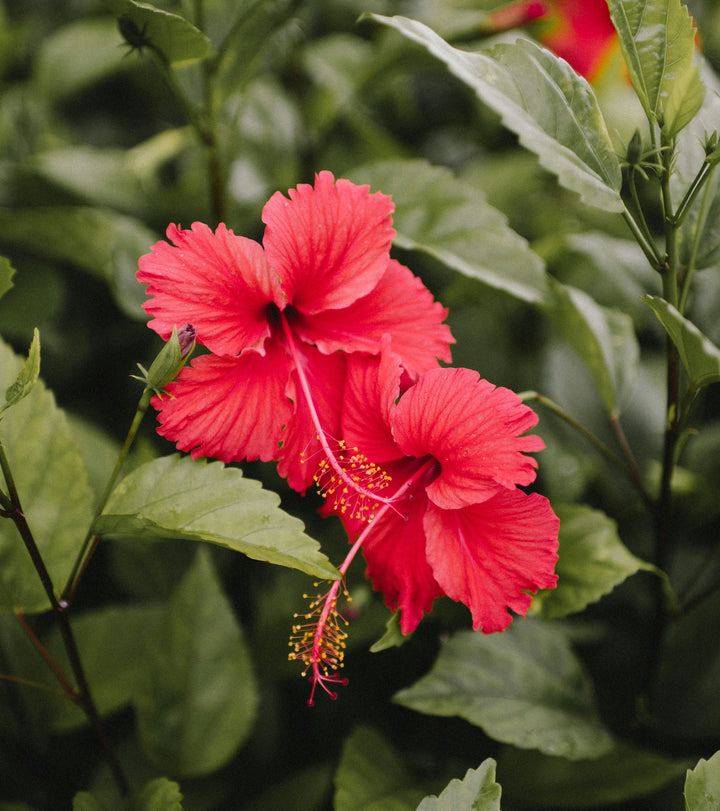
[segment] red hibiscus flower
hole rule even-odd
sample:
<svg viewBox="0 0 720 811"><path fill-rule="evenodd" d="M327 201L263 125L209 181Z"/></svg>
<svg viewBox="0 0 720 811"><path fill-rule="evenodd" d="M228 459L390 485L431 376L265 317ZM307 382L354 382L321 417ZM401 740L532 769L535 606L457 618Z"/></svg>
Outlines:
<svg viewBox="0 0 720 811"><path fill-rule="evenodd" d="M447 312L409 270L388 256L393 236L391 198L323 172L317 174L314 186L302 185L289 192L289 199L278 192L265 205L262 217L266 227L262 245L234 234L222 224L215 231L197 222L187 231L172 225L167 229L168 242L160 241L139 261L138 281L147 285L149 325L167 340L175 324L191 324L197 329L197 341L210 352L195 358L167 388L168 396L153 399L161 424L159 432L195 457L207 456L226 461L245 459L279 460L281 473L295 489L304 490L312 480L313 468L301 463L301 451L333 457L330 437L338 435L345 362L343 352L379 352L382 335L389 334L410 373L416 375L449 358L450 331L442 322Z"/></svg>
<svg viewBox="0 0 720 811"><path fill-rule="evenodd" d="M446 595L470 608L474 629L487 633L502 631L513 621L510 611L524 616L537 589L555 587L559 521L545 497L518 489L534 481L537 462L525 454L545 447L540 437L522 434L537 423L537 416L509 389L497 388L469 369L430 369L414 383L404 375L398 357L386 351L380 356L355 355L348 358L342 426L348 449L345 462L366 490L376 486L384 498L368 509L367 497L319 476L327 498L324 513L338 513L355 543L339 570L343 575L361 547L367 563L367 574L392 610L399 610L401 632L411 634L437 597ZM327 683L346 683L335 672L341 665L345 633L336 607L341 585L337 582L311 604L311 609L293 630L291 658L303 661L313 683L310 704L318 683L333 698Z"/></svg>

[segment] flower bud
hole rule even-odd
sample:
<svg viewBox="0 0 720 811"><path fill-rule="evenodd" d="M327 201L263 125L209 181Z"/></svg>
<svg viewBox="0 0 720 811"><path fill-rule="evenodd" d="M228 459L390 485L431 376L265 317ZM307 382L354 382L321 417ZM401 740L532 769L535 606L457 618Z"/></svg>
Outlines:
<svg viewBox="0 0 720 811"><path fill-rule="evenodd" d="M641 162L643 150L642 138L639 129L636 129L627 147L626 159L629 166L636 166Z"/></svg>
<svg viewBox="0 0 720 811"><path fill-rule="evenodd" d="M178 330L177 326L174 327L172 334L158 354L147 372L139 363L139 368L143 373L143 377L136 377L144 382L147 388L160 394L168 383L175 379L194 347L197 331L193 325L187 324Z"/></svg>

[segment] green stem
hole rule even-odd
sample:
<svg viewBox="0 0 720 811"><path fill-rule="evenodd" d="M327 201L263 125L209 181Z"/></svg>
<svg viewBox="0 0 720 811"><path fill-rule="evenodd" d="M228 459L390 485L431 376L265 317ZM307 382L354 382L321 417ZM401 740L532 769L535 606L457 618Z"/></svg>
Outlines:
<svg viewBox="0 0 720 811"><path fill-rule="evenodd" d="M638 469L634 462L627 461L615 453L599 438L566 412L556 403L549 398L535 391L527 391L519 395L523 402L536 401L563 420L586 439L609 461L627 476L638 490L646 504L652 508L653 502L646 488ZM626 448L626 443L621 442L624 452ZM620 435L625 439L620 429ZM629 454L629 447L626 452Z"/></svg>
<svg viewBox="0 0 720 811"><path fill-rule="evenodd" d="M102 512L114 488L116 481L148 408L153 392L150 387L146 387L141 396L136 411L115 465L95 510L95 515L89 527L73 566L71 573L61 599L62 605L66 607L72 604L78 586L93 554L99 542L99 537L91 530L95 522Z"/></svg>
<svg viewBox="0 0 720 811"><path fill-rule="evenodd" d="M662 259L657 250L653 236L647 223L639 197L636 184L635 173L631 168L628 174L628 183L630 190L631 197L637 215L633 218L645 240L646 245L649 246L651 254L651 264L654 258L654 268L659 269L662 265Z"/></svg>
<svg viewBox="0 0 720 811"><path fill-rule="evenodd" d="M705 193L697 221L686 272L682 285L680 299L678 308L681 313L684 312L688 297L692 278L696 265L696 260L703 231L712 199L712 179L715 169L715 165L713 165L708 175L708 182L705 189Z"/></svg>
<svg viewBox="0 0 720 811"><path fill-rule="evenodd" d="M10 485L12 478L4 451L0 455L6 480L9 476L8 486L14 494L13 509L4 515L12 519L27 549L53 611L57 617L62 638L77 685L77 690L72 693L90 721L100 742L119 789L124 795L128 793L129 786L119 763L106 734L89 688L77 645L65 607L56 599L54 585L25 516L14 483Z"/></svg>
<svg viewBox="0 0 720 811"><path fill-rule="evenodd" d="M706 182L711 176L714 166L705 161L686 192L674 215L673 219L676 227L680 226L690 210L695 199Z"/></svg>
<svg viewBox="0 0 720 811"><path fill-rule="evenodd" d="M663 265L663 261L659 254L653 241L648 242L632 214L625 207L622 214L635 239L641 248L645 256L652 267L657 270L661 269Z"/></svg>

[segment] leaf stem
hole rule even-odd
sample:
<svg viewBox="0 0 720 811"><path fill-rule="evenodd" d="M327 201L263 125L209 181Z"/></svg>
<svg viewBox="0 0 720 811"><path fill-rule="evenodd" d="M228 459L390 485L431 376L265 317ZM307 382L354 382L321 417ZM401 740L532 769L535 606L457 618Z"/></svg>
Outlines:
<svg viewBox="0 0 720 811"><path fill-rule="evenodd" d="M627 459L624 459L611 450L602 440L569 414L551 399L535 391L526 391L519 395L523 402L536 401L563 420L586 439L609 461L625 474L636 487L648 507L652 509L654 505L652 498L648 492L616 418L613 423L616 434Z"/></svg>
<svg viewBox="0 0 720 811"><path fill-rule="evenodd" d="M713 164L707 178L708 182L705 189L705 193L696 225L685 275L682 285L678 309L681 314L684 313L685 308L690 289L693 274L696 268L696 259L702 234L707 217L712 197L712 179L716 165L717 164Z"/></svg>
<svg viewBox="0 0 720 811"><path fill-rule="evenodd" d="M638 243L651 266L656 270L660 270L663 266L663 262L653 242L647 240L630 211L625 207L622 214L636 241Z"/></svg>
<svg viewBox="0 0 720 811"><path fill-rule="evenodd" d="M68 606L72 604L78 587L86 570L90 560L99 542L99 537L93 531L93 526L105 507L114 487L119 474L149 406L153 391L150 386L146 386L140 398L136 411L112 472L106 484L105 488L95 509L95 513L74 563L70 576L61 598L63 605Z"/></svg>
<svg viewBox="0 0 720 811"><path fill-rule="evenodd" d="M649 250L650 254L646 253L646 256L654 267L659 270L662 266L662 259L657 249L653 236L647 223L639 197L636 184L635 173L631 168L628 174L628 183L632 200L636 213L633 217L633 222L638 226L638 230L645 240L645 244ZM640 247L644 247L642 243Z"/></svg>

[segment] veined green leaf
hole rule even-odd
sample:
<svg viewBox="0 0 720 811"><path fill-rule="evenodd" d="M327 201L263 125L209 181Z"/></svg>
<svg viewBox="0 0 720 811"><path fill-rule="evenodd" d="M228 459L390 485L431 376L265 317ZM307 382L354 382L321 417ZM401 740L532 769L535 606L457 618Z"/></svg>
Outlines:
<svg viewBox="0 0 720 811"><path fill-rule="evenodd" d="M371 728L360 727L344 743L335 779L334 811L413 811L425 793L414 786L414 782L405 768L399 755L379 733Z"/></svg>
<svg viewBox="0 0 720 811"><path fill-rule="evenodd" d="M93 495L88 483L87 472L64 413L57 407L53 396L39 379L28 395L5 412L0 423L0 434L28 524L59 595L71 570L75 555L92 520ZM13 522L8 519L0 519L0 612L12 612L19 609L27 613L41 612L49 609L49 602L26 549ZM4 391L14 383L23 365L23 360L16 357L6 345L0 343L0 391Z"/></svg>
<svg viewBox="0 0 720 811"><path fill-rule="evenodd" d="M258 699L257 688L243 634L213 568L208 550L199 549L194 563L177 588L143 650L142 684L134 696L140 742L151 760L163 771L184 776L204 775L219 769L235 752L248 735L255 717Z"/></svg>
<svg viewBox="0 0 720 811"><path fill-rule="evenodd" d="M0 298L13 287L12 279L15 271L10 262L6 257L0 255Z"/></svg>
<svg viewBox="0 0 720 811"><path fill-rule="evenodd" d="M607 0L632 83L649 120L659 123L668 139L678 133L693 117L702 105L705 92L695 60L694 28L686 7L678 0Z"/></svg>
<svg viewBox="0 0 720 811"><path fill-rule="evenodd" d="M504 633L485 636L480 633L458 632L442 649L431 671L412 686L396 694L395 701L414 710L432 715L459 716L480 727L495 740L573 760L600 757L612 747L613 739L596 716L592 686L562 631L557 627L528 619L515 621Z"/></svg>
<svg viewBox="0 0 720 811"><path fill-rule="evenodd" d="M553 295L552 302L544 311L546 316L559 331L581 358L597 386L601 398L609 414L615 416L619 414L630 387L634 383L639 359L639 348L632 321L626 314L618 310L602 307L581 290L553 281L551 286Z"/></svg>
<svg viewBox="0 0 720 811"><path fill-rule="evenodd" d="M644 299L653 310L667 332L678 351L692 387L697 389L720 380L720 349L714 344L690 321L664 299L647 295Z"/></svg>
<svg viewBox="0 0 720 811"><path fill-rule="evenodd" d="M686 811L715 811L720 804L720 751L717 751L709 760L701 759L692 771L688 770L686 779L684 795Z"/></svg>
<svg viewBox="0 0 720 811"><path fill-rule="evenodd" d="M539 303L548 297L548 283L543 261L532 251L527 242L508 225L506 217L484 200L481 192L457 178L447 169L433 166L422 160L398 160L364 165L350 173L350 178L392 195L395 204L394 223L397 233L394 243L401 247L427 253L454 270L528 302Z"/></svg>
<svg viewBox="0 0 720 811"><path fill-rule="evenodd" d="M33 332L33 339L26 359L15 381L5 390L5 403L0 408L0 414L7 408L16 404L30 393L39 376L40 366L40 336L36 327Z"/></svg>
<svg viewBox="0 0 720 811"><path fill-rule="evenodd" d="M72 811L182 811L182 796L178 784L166 778L156 778L123 800L116 802L89 791L78 793L73 799Z"/></svg>
<svg viewBox="0 0 720 811"><path fill-rule="evenodd" d="M418 806L417 811L457 811L457 809L472 809L472 811L500 811L501 786L495 780L496 761L488 757L477 769L469 769L462 781L456 779L451 781L438 797L427 797Z"/></svg>
<svg viewBox="0 0 720 811"><path fill-rule="evenodd" d="M560 520L558 562L556 568L558 579L557 588L540 591L533 600L531 612L546 619L565 616L581 611L588 605L597 601L630 576L641 570L654 571L654 567L631 554L618 537L616 523L601 512L582 505L553 505Z"/></svg>
<svg viewBox="0 0 720 811"><path fill-rule="evenodd" d="M209 41L205 34L184 18L178 15L158 8L150 4L133 0L107 0L107 4L112 12L119 18L119 24L124 37L128 43L136 47L149 46L157 50L170 65L188 64L211 56L212 49Z"/></svg>
<svg viewBox="0 0 720 811"><path fill-rule="evenodd" d="M528 40L499 44L477 53L454 48L421 23L401 16L389 17L372 14L370 18L394 28L410 39L422 45L432 54L443 61L456 76L470 86L480 99L499 114L505 126L517 134L522 144L537 154L542 165L557 176L562 185L578 193L585 203L612 212L622 212L623 205L620 195L621 169L595 96L588 83L557 57Z"/></svg>
<svg viewBox="0 0 720 811"><path fill-rule="evenodd" d="M220 462L208 463L174 455L154 460L139 467L118 484L93 529L97 534L155 538L179 538L212 543L242 552L252 558L298 569L316 577L335 579L340 575L319 550L319 544L304 534L302 522L279 509L279 496L263 489L258 481L244 478L239 468L227 468Z"/></svg>

